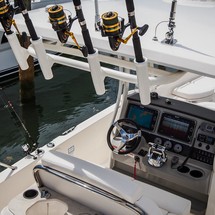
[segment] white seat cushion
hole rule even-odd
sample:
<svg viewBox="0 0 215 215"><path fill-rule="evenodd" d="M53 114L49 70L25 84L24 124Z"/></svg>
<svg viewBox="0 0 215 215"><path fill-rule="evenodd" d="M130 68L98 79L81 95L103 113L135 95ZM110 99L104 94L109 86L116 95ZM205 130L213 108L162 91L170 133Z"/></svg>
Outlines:
<svg viewBox="0 0 215 215"><path fill-rule="evenodd" d="M188 100L196 100L207 97L211 96L214 94L215 84L215 79L207 77L201 77L185 84L174 89L172 93L177 96Z"/></svg>
<svg viewBox="0 0 215 215"><path fill-rule="evenodd" d="M132 178L117 172L110 169L104 168L80 159L75 157L70 156L57 151L52 151L47 153L46 153L42 159L42 163L44 166L48 166L52 168L73 176L107 191L120 197L134 204L143 194L143 187L139 186Z"/></svg>
<svg viewBox="0 0 215 215"><path fill-rule="evenodd" d="M191 203L190 201L168 192L147 184L136 180L130 177L110 169L105 168L66 154L56 151L51 151L46 153L42 159L42 164L49 167L65 173L72 176L89 183L126 200L140 207L150 215L165 215L166 211L168 215L171 213L177 215L186 215L190 214Z"/></svg>
<svg viewBox="0 0 215 215"><path fill-rule="evenodd" d="M170 215L170 211L173 214L182 215L186 215L190 214L191 207L191 203L190 201L186 199L171 193L153 186L148 184L137 181L137 183L141 183L141 184L144 188L144 196L145 196L153 200L159 207L168 211L169 212L168 215Z"/></svg>

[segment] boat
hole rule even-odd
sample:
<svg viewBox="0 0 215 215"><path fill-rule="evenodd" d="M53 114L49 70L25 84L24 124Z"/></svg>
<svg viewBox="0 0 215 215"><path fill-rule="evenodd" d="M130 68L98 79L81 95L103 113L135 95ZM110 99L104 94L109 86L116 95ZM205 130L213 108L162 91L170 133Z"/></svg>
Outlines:
<svg viewBox="0 0 215 215"><path fill-rule="evenodd" d="M131 1L133 0L120 1L112 0L99 2L74 0L73 2L39 9L28 13L21 3L22 14L14 16L20 31L28 31L33 43L28 49L20 48L13 29L6 35L11 45L19 65L27 68L26 59L29 54L37 58L45 79L50 80L54 75L51 69L53 63L58 63L90 72L96 93L100 95L105 93L104 79L107 77L119 80L119 90L116 103L76 126L66 131L44 146L32 151L28 144L22 146L27 156L11 166L2 163L7 169L0 173L0 201L1 215L20 214L32 215L37 214L65 215L76 214L102 214L187 215L215 215L215 187L214 161L215 147L215 51L213 20L215 9L210 7L181 6L174 0L169 4L159 0ZM47 50L61 52L75 57L58 56L48 53ZM95 16L91 14L93 9L103 15L95 21ZM106 67L106 63L116 65L116 70ZM68 10L72 12L70 18L66 19ZM133 90L129 90L130 83L136 86ZM141 27L137 27L137 22L143 22ZM125 24L127 18L130 22Z"/></svg>

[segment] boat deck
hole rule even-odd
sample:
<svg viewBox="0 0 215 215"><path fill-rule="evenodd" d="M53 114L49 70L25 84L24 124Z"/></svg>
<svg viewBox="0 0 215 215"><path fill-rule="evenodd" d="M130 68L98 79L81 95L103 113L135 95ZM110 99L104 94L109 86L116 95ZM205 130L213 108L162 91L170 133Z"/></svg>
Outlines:
<svg viewBox="0 0 215 215"><path fill-rule="evenodd" d="M23 195L25 191L16 196L9 204L4 210L6 211L7 210L13 213L13 214L20 215L26 214L27 209L31 207L37 203L38 202L42 202L42 201L51 203L52 201L56 201L65 203L68 207L67 215L82 214L98 215L102 215L101 213L94 210L67 197L48 188L44 187L42 190L50 195L50 197L45 196L41 197L40 194L40 191L35 182L35 184L30 187L26 190L33 190L38 191L39 195L35 196L36 197L25 198ZM52 208L57 207L57 203L56 206L52 205ZM55 208L56 211L60 208ZM42 213L41 209L39 213Z"/></svg>

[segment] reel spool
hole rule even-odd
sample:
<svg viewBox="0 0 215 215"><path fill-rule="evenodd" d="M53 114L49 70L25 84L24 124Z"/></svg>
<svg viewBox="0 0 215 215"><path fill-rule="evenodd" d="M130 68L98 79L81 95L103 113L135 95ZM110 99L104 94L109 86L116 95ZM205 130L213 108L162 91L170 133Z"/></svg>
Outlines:
<svg viewBox="0 0 215 215"><path fill-rule="evenodd" d="M0 16L1 16L7 13L9 9L9 8L8 4L7 6L4 0L0 0Z"/></svg>
<svg viewBox="0 0 215 215"><path fill-rule="evenodd" d="M99 20L98 25L101 31L102 36L105 37L107 36L109 41L109 44L112 50L117 51L119 47L121 42L117 40L119 39L117 38L121 38L123 34L125 28L124 25L124 19L120 17L118 17L118 13L116 12L109 11L109 12L104 13L101 17L102 22L100 24L100 21ZM102 23L102 26L101 24Z"/></svg>
<svg viewBox="0 0 215 215"><path fill-rule="evenodd" d="M5 0L0 0L0 22L1 22L4 29L7 35L8 34L12 34L11 27L11 25L15 23L15 21L13 19L14 11L13 7L8 3L10 2L5 3Z"/></svg>
<svg viewBox="0 0 215 215"><path fill-rule="evenodd" d="M65 12L64 14L63 6L59 5L55 5L49 8L48 7L49 18L51 25L52 23L52 28L56 31L59 39L61 43L66 43L68 39L69 35L70 36L76 45L77 47L82 53L84 57L87 57L88 53L87 47L86 46L80 47L73 33L71 32L70 31L72 24L77 18L78 17L74 17L72 20L71 16L68 16L68 24L67 22L67 18Z"/></svg>
<svg viewBox="0 0 215 215"><path fill-rule="evenodd" d="M68 39L69 35L65 34L65 32L70 31L70 30L72 23L70 15L69 17L69 21L67 24L67 18L65 12L64 14L63 6L59 5L55 5L49 8L48 9L50 23L52 24L52 28L56 31L59 39L61 43L66 43Z"/></svg>
<svg viewBox="0 0 215 215"><path fill-rule="evenodd" d="M102 19L103 25L102 23L103 28L103 32L104 31L106 36L119 36L121 28L120 21L118 18L118 13L116 12L107 12L102 15Z"/></svg>

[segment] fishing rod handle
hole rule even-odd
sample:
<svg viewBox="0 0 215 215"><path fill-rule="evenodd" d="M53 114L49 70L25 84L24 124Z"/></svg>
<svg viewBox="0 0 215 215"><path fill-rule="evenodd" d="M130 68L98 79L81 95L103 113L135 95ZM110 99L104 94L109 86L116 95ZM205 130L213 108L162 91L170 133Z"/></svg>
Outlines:
<svg viewBox="0 0 215 215"><path fill-rule="evenodd" d="M77 17L82 30L82 34L84 41L85 44L88 50L89 55L90 54L94 54L96 52L93 47L93 46L89 32L89 30L87 28L86 22L84 17L81 5L81 1L79 0L73 0L73 1L75 8Z"/></svg>
<svg viewBox="0 0 215 215"><path fill-rule="evenodd" d="M142 54L141 44L139 36L135 37L133 35L133 45L135 54L136 62L139 63L143 62L145 61Z"/></svg>
<svg viewBox="0 0 215 215"><path fill-rule="evenodd" d="M77 6L81 5L81 1L79 0L73 0L74 5Z"/></svg>
<svg viewBox="0 0 215 215"><path fill-rule="evenodd" d="M143 58L141 46L140 39L138 35L138 32L135 32L133 35L132 39L133 41L133 45L135 54L136 62L140 63L143 62L144 62L144 58ZM135 11L134 4L133 0L126 0L126 6L127 8L129 21L131 30L135 29L137 26L135 16Z"/></svg>
<svg viewBox="0 0 215 215"><path fill-rule="evenodd" d="M134 5L133 0L126 0L126 4L127 10L129 13L134 11Z"/></svg>
<svg viewBox="0 0 215 215"><path fill-rule="evenodd" d="M40 38L38 37L32 22L28 14L28 12L23 1L24 0L19 0L18 3L21 10L24 18L25 20L26 25L28 29L30 35L33 41L37 40Z"/></svg>

